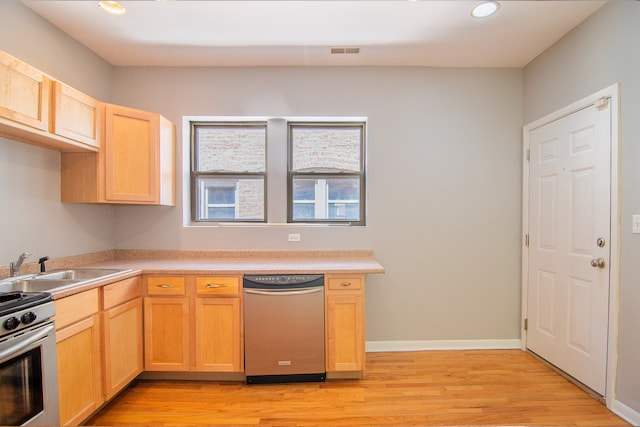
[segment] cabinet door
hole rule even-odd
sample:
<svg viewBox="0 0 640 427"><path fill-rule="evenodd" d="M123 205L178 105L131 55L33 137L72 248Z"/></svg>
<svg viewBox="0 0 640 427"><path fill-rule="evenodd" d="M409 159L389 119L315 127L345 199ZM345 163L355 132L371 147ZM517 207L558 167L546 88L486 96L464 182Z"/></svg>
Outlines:
<svg viewBox="0 0 640 427"><path fill-rule="evenodd" d="M51 81L40 71L0 51L0 117L43 131L48 131L49 124L48 119Z"/></svg>
<svg viewBox="0 0 640 427"><path fill-rule="evenodd" d="M106 197L107 202L134 202L159 203L159 115L116 105L106 104L105 109L105 139L104 146L105 152Z"/></svg>
<svg viewBox="0 0 640 427"><path fill-rule="evenodd" d="M195 308L196 312L195 319L195 326L196 370L201 371L230 372L243 372L241 327L240 298L196 298Z"/></svg>
<svg viewBox="0 0 640 427"><path fill-rule="evenodd" d="M77 425L93 413L103 402L102 394L100 346L100 337L99 318L96 313L90 317L70 325L56 332L57 350L60 421L63 426Z"/></svg>
<svg viewBox="0 0 640 427"><path fill-rule="evenodd" d="M107 400L111 398L134 379L143 370L143 357L142 342L143 338L142 327L142 300L138 298L110 309L103 313L104 343L104 384L105 396Z"/></svg>
<svg viewBox="0 0 640 427"><path fill-rule="evenodd" d="M145 369L152 371L189 371L189 297L145 297L144 302L144 317Z"/></svg>
<svg viewBox="0 0 640 427"><path fill-rule="evenodd" d="M364 295L360 292L355 293L348 291L339 291L337 292L328 292L326 301L327 351L327 372L352 371L363 371L365 363L364 314Z"/></svg>
<svg viewBox="0 0 640 427"><path fill-rule="evenodd" d="M60 82L55 81L52 86L53 90L52 132L58 135L72 139L95 147L99 147L100 120L99 102L91 97Z"/></svg>

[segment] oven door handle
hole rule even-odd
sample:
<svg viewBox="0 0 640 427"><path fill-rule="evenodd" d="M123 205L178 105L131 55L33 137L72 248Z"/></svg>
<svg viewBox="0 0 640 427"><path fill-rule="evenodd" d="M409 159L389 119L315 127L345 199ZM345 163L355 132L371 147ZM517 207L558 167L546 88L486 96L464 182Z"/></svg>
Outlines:
<svg viewBox="0 0 640 427"><path fill-rule="evenodd" d="M36 331L32 331L20 340L20 342L12 346L11 346L0 352L0 361L1 361L10 356L18 354L23 350L45 338L50 334L55 331L53 323Z"/></svg>
<svg viewBox="0 0 640 427"><path fill-rule="evenodd" d="M323 291L324 287L316 287L312 288L304 288L299 290L279 291L274 290L266 291L245 288L244 291L246 294L250 294L272 296L295 295L302 295L315 293Z"/></svg>

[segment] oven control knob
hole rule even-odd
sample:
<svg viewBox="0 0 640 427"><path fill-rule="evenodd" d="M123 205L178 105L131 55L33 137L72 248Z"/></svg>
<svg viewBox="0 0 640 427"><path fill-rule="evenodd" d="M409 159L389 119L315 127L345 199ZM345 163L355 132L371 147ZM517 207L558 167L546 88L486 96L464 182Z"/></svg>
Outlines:
<svg viewBox="0 0 640 427"><path fill-rule="evenodd" d="M15 329L19 326L20 322L20 320L16 317L11 317L7 319L6 319L3 325L6 330L11 330Z"/></svg>
<svg viewBox="0 0 640 427"><path fill-rule="evenodd" d="M30 311L23 314L20 319L24 324L29 324L36 320L37 317L35 313L31 311Z"/></svg>

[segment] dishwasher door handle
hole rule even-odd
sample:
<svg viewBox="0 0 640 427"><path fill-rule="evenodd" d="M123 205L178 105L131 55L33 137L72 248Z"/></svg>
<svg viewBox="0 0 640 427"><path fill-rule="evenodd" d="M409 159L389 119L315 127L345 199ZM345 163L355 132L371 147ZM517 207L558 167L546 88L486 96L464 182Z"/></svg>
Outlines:
<svg viewBox="0 0 640 427"><path fill-rule="evenodd" d="M275 291L273 290L266 291L262 290L244 288L244 292L247 294L262 295L271 296L294 295L302 295L315 293L323 291L324 287L316 287L312 288L307 288L296 290Z"/></svg>

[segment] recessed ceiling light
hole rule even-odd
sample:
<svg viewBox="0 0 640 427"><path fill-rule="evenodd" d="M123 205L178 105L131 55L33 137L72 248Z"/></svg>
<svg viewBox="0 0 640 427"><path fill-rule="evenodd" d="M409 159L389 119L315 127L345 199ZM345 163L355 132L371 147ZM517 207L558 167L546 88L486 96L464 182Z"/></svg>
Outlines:
<svg viewBox="0 0 640 427"><path fill-rule="evenodd" d="M492 15L499 9L500 5L497 1L485 1L475 6L471 12L471 15L476 18L484 18Z"/></svg>
<svg viewBox="0 0 640 427"><path fill-rule="evenodd" d="M100 1L97 6L107 13L115 15L121 15L125 14L126 10L124 6L119 3L115 1Z"/></svg>

